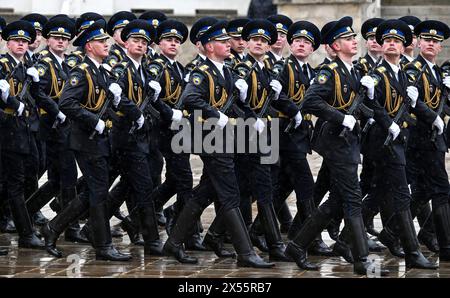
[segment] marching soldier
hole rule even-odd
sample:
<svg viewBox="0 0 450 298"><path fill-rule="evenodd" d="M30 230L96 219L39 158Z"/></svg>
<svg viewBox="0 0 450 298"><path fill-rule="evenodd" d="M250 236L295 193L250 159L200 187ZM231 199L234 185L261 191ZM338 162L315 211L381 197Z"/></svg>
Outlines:
<svg viewBox="0 0 450 298"><path fill-rule="evenodd" d="M418 40L414 29L417 24L421 22L422 21L418 18L414 16L406 16L399 18L399 20L404 21L409 27L412 33L413 38L411 44L407 47L406 47L404 52L401 57L400 64L402 68L408 63L413 61L415 59L414 56L414 51L417 47L417 44Z"/></svg>
<svg viewBox="0 0 450 298"><path fill-rule="evenodd" d="M38 62L37 67L40 78L39 84L40 92L36 100L40 111L39 138L46 144L46 158L48 165L48 181L27 199L27 207L30 212L35 212L39 210L53 198L59 195L61 206L65 206L76 197L77 168L74 154L68 147L70 124L65 115L58 109L58 101L67 80L70 69L64 61L64 53L68 46L69 42L75 35L75 26L69 18L61 16L49 20L43 28L43 35L47 40L48 47L40 54L47 53ZM65 233L65 241L81 242L79 235L79 226L71 226Z"/></svg>
<svg viewBox="0 0 450 298"><path fill-rule="evenodd" d="M400 239L404 251L407 268L437 269L437 265L427 260L421 253L410 210L410 193L407 182L405 167L406 161L405 154L407 135L407 131L401 128L406 113L410 110L427 126L435 126L439 134L443 132L444 124L441 118L422 101L417 100L419 93L416 87L409 84L406 73L399 68L400 56L404 48L412 43L412 34L407 24L399 20L386 20L378 26L376 33L377 42L383 47L384 59L372 75L373 81L365 85L368 89L366 102L374 111L375 122L368 133L368 141L371 145L366 153L369 158L375 161L373 181L377 186L374 192L382 207L390 205L392 210L383 226L383 230L394 228Z"/></svg>
<svg viewBox="0 0 450 298"><path fill-rule="evenodd" d="M282 85L273 74L273 70L268 68L264 60L266 48L277 42L277 34L276 27L270 22L266 20L255 20L245 24L242 34L243 39L248 42L248 54L245 63L249 66L257 63L256 68L252 71L247 83L249 88L246 101L252 110L256 119L254 129L260 134L264 129L265 125L261 118L265 118L270 120L271 108L278 110L289 118L295 118L299 125L301 114L295 104L290 101L282 90ZM261 159L264 155L257 146L257 153L246 152L237 156L238 179L248 179L252 198L257 201L258 215L249 234L258 234L259 230L263 231L271 260L282 261L290 261L284 254L285 246L281 238L279 227L275 219L276 215L273 205L272 164L263 163ZM246 145L250 146L252 129L246 140ZM240 184L240 188L247 186Z"/></svg>
<svg viewBox="0 0 450 298"><path fill-rule="evenodd" d="M10 23L2 30L2 38L7 41L8 53L0 60L1 72L0 88L2 97L1 104L6 117L2 120L2 148L1 148L3 172L6 184L8 201L19 237L18 246L28 248L43 248L43 242L35 235L25 202L25 175L29 171L37 175L37 153L36 139L32 137L31 124L38 118L34 100L29 94L39 94L39 74L35 67L26 67L25 55L29 44L34 42L36 35L35 28L27 21L21 20ZM34 157L33 169L26 168L30 157Z"/></svg>
<svg viewBox="0 0 450 298"><path fill-rule="evenodd" d="M378 236L378 232L374 230L373 218L378 213L379 209L378 203L371 195L370 191L373 173L373 162L364 154L367 147L371 145L364 141L367 139L362 135L361 151L363 155L363 159L362 170L360 176L360 183L363 199L364 197L362 208L363 218L367 232L374 236ZM375 68L379 57L383 55L381 46L377 43L375 35L378 25L384 20L380 18L371 18L363 23L361 29L361 33L366 42L365 44L367 51L366 55L358 59L356 65L361 68L366 76L371 70ZM361 119L361 127L365 127L367 125L372 125L373 119ZM369 237L369 245L374 244Z"/></svg>
<svg viewBox="0 0 450 298"><path fill-rule="evenodd" d="M433 220L436 233L441 262L450 260L450 211L448 198L449 188L448 177L445 166L445 155L447 148L445 138L446 132L442 133L440 126L431 126L419 118L416 126L409 127L408 148L406 152L407 168L412 168L409 172L414 177L409 177L412 195L411 210L413 219L421 205L426 204L431 200L432 204L432 217L428 218L428 223L423 226L421 231L431 225L431 231L425 231L434 235ZM440 116L445 115L443 111L446 104L450 85L450 76L443 76L442 70L436 65L436 59L442 48L442 42L450 36L450 30L448 26L440 21L427 20L415 25L415 33L419 38L419 45L420 53L416 59L405 66L404 70L412 82L417 79L422 79L418 85L419 95L419 100L423 102ZM427 66L425 73L419 78L420 71L423 66Z"/></svg>
<svg viewBox="0 0 450 298"><path fill-rule="evenodd" d="M362 85L370 85L367 81L373 82L369 77L362 77L352 66L352 58L357 52L356 34L351 27L352 23L352 17L345 17L337 21L333 22L322 37L324 42L330 45L337 54L335 61L322 67L315 80L306 93L304 111L317 115L320 129L313 144L313 149L322 155L330 176L330 195L328 200L318 207L308 219L304 222L300 231L287 247L286 254L294 259L300 268L308 270L318 270L317 266L308 262L306 256L307 248L336 215L343 211L345 223L345 227L342 232L351 244L354 274L366 275L371 262L367 259L368 255L367 239L361 214L361 191L359 185L357 169L360 162L360 153L358 132L359 128L355 116L347 113ZM346 133L345 138L339 136L344 129ZM380 270L380 275L386 275L388 271Z"/></svg>
<svg viewBox="0 0 450 298"><path fill-rule="evenodd" d="M61 232L72 222L89 210L91 236L97 259L117 261L125 261L131 259L130 255L121 253L112 245L109 222L107 200L109 186L109 171L108 158L110 154L110 144L109 129L106 125L107 112L102 112L111 109L109 105L111 101L113 108L126 115L130 114L130 119L135 119L132 112L135 105L125 98L121 98L122 90L117 83L109 84L108 76L101 63L110 51L107 42L108 36L105 31L105 20L98 20L85 29L74 41L74 45L84 48L86 55L83 63L73 69L62 92L59 103L60 111L66 115L71 121L71 131L69 141L69 148L75 151L76 160L84 176L90 178L86 180L88 196L79 196L75 198L45 226L42 232L45 238L46 248L49 253L59 258L63 255L56 246L56 242Z"/></svg>
<svg viewBox="0 0 450 298"><path fill-rule="evenodd" d="M273 268L274 263L267 263L257 255L251 244L247 229L239 210L239 193L238 184L235 173L234 154L226 152L227 142L232 142L231 147L235 146L234 139L230 136L226 136L226 130L222 135L224 140L222 149L226 151L220 152L208 153L202 149L200 156L204 165L203 173L199 185L198 190L192 199L186 203L171 233L164 246L164 253L174 257L181 263L198 263L197 259L186 254L183 248L184 239L192 234L192 229L204 210L211 202L212 197L219 202L220 208L217 212L215 220L220 220L231 235L234 247L237 253L237 266ZM220 110L224 105L229 94L235 91L240 91L237 103L244 108L242 100L246 98L245 81L236 79L225 65L224 60L229 57L230 52L229 37L226 31L227 21L220 21L213 25L202 35L201 40L207 54L207 59L194 70L180 100L185 104L185 108L191 113L190 121L200 121L194 117L194 111L202 110L203 121L213 121L221 133L229 121L229 117ZM212 131L202 131L203 136ZM226 111L231 117L233 113Z"/></svg>
<svg viewBox="0 0 450 298"><path fill-rule="evenodd" d="M151 195L153 188L151 176L151 167L149 155L150 149L150 133L151 125L144 123L152 121L145 105L152 104L158 105L158 99L161 89L159 85L144 67L142 63L147 50L148 44L156 40L156 33L154 27L144 20L133 20L123 28L121 39L125 41L127 53L120 65L116 65L120 70L126 62L127 67L120 71L125 72L119 83L124 91L123 95L140 109L133 122L122 113L118 113L117 119L113 122L112 139L113 150L117 159L121 175L121 183L126 185L130 196L135 205L134 209L129 210L130 215L137 212L144 241L144 254L149 255L162 255L162 245L160 241L154 203ZM163 110L163 114L166 120L171 119L181 114L181 111L176 112L162 103L158 108ZM134 125L136 130L132 133L129 132ZM121 200L113 209L120 206ZM150 70L150 74L154 75Z"/></svg>
<svg viewBox="0 0 450 298"><path fill-rule="evenodd" d="M292 127L291 131L285 131L291 120L284 115L280 116L280 152L279 195L273 197L279 200L274 202L276 212L281 204L285 201L290 193L295 190L297 201L297 213L288 233L288 238L293 239L303 223L312 213L316 207L313 200L314 180L306 156L312 153L310 141L313 126L310 115L304 114L299 127ZM292 54L287 58L288 62L283 71L281 79L283 90L290 100L298 106L302 105L306 91L315 76L315 72L308 62L308 58L321 44L320 30L312 23L305 21L298 21L290 26L287 35L287 40ZM333 251L324 243L319 235L310 247L309 252L314 255L323 255L330 256Z"/></svg>
<svg viewBox="0 0 450 298"><path fill-rule="evenodd" d="M158 26L156 42L159 46L160 52L159 58L155 59L151 65L156 64L160 64L160 69L164 69L164 73L159 82L161 90L160 97L162 101L173 109L173 117L170 122L162 118L159 122L159 148L164 157L166 166L166 180L153 191L152 197L158 207L162 207L173 195L177 195L176 203L174 205L172 216L166 217L166 230L169 235L182 209L186 202L192 199L193 178L190 163L190 154L186 153L174 153L171 147L171 142L172 138L178 131L172 131L171 127L171 121L179 122L182 117L182 111L179 110L182 106L179 101L185 85L184 76L184 67L176 60L181 44L185 42L188 36L188 29L185 24L178 21L169 19L163 22ZM198 223L193 235L185 240L185 245L186 249L199 250L206 250L201 241L199 223Z"/></svg>
<svg viewBox="0 0 450 298"><path fill-rule="evenodd" d="M25 194L25 198L29 198L39 187L38 181L47 169L46 153L45 142L39 138L38 132L39 122L37 118L32 123L31 128L33 136L36 140L36 143L38 155L36 156L37 160L32 157L27 160L26 184ZM48 21L46 17L37 13L33 13L25 16L21 19L31 23L36 31L36 39L29 47L25 56L25 61L30 66L37 62L39 58L33 51L37 50L40 46L43 38L42 33L43 28ZM41 226L45 224L48 220L38 209L36 212L31 214L34 224ZM32 94L36 99L38 95ZM39 56L43 56L40 53Z"/></svg>
<svg viewBox="0 0 450 298"><path fill-rule="evenodd" d="M236 65L244 60L246 55L245 52L247 46L245 41L242 37L242 33L243 27L251 20L247 18L239 18L233 20L229 22L228 26L227 31L231 38L230 41L231 48L231 52L230 57L225 61L228 63L229 67L234 68Z"/></svg>
<svg viewBox="0 0 450 298"><path fill-rule="evenodd" d="M113 37L115 43L111 47L109 55L104 62L113 67L118 63L122 61L126 54L125 43L121 38L121 32L124 27L130 22L137 18L133 13L126 11L121 11L114 14L109 20L107 24L108 34Z"/></svg>

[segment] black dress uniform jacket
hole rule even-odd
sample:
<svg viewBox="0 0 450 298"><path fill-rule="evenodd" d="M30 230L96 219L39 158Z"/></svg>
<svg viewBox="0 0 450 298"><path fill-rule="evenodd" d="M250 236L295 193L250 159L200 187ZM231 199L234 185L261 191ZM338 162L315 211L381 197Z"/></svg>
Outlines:
<svg viewBox="0 0 450 298"><path fill-rule="evenodd" d="M370 145L367 151L369 158L377 160L382 159L389 163L404 165L406 164L405 155L405 151L407 139L407 130L403 130L394 142L392 147L394 154L390 154L387 149L383 149L383 144L388 134L388 130L397 112L407 95L406 90L410 83L405 72L400 70L398 73L398 82L393 71L389 64L384 60L372 75L375 81L375 95L374 100L367 100L367 105L374 110L374 118L376 122L369 131L368 134ZM418 99L415 108L410 107L410 111L414 113L417 117L426 123L431 126L437 115L432 110L428 108L424 102ZM402 122L398 125L402 126Z"/></svg>
<svg viewBox="0 0 450 298"><path fill-rule="evenodd" d="M29 94L38 94L39 90L39 84L31 82L29 93L24 95L30 97L22 102L25 106L23 113L20 117L15 115L21 101L16 96L21 92L24 82L29 79L26 73L27 66L22 63L18 65L13 57L8 52L4 57L0 59L0 78L5 79L11 71L12 73L15 67L18 67L14 74L9 80L10 86L10 94L6 104L1 100L0 108L4 109L5 117L1 125L3 131L2 136L2 150L7 150L18 153L26 154L30 153L30 147L31 133L38 130L38 116L34 100Z"/></svg>
<svg viewBox="0 0 450 298"><path fill-rule="evenodd" d="M283 70L280 80L283 86L283 91L291 101L297 105L298 107L305 98L306 91L310 86L310 82L315 76L315 71L308 63L307 66L309 72L309 76L307 78L304 74L297 59L292 55L286 59L288 59L288 63ZM310 143L312 123L310 115L303 113L303 120L299 127L293 132L290 134L284 133L285 127L292 121L286 117L280 117L280 150L293 152L311 153L311 143Z"/></svg>
<svg viewBox="0 0 450 298"><path fill-rule="evenodd" d="M442 82L441 69L436 65L435 71L436 77L432 74L432 71L429 66L420 54L414 61L407 64L403 69L407 74L411 84L417 79L423 66L427 65L424 73L418 86L419 96L418 100L422 101L431 109L436 112L437 112L441 100L445 100L444 105L447 105L447 99L441 97L445 87ZM408 147L415 148L422 150L436 150L446 152L447 148L444 136L446 136L445 132L437 137L434 143L431 141L432 131L432 126L421 118L417 119L417 125L408 127L409 131ZM444 115L442 111L441 114L442 120Z"/></svg>
<svg viewBox="0 0 450 298"><path fill-rule="evenodd" d="M313 149L325 158L346 163L351 163L355 164L360 163L360 143L358 133L360 129L357 122L352 132L348 133L346 139L339 136L344 127L342 123L347 112L357 94L360 87L359 80L361 76L357 71L357 78L353 78L344 64L338 57L334 61L329 64L322 66L313 83L306 92L305 99L304 111L315 115L319 118L316 124L315 132L312 141L313 145Z"/></svg>
<svg viewBox="0 0 450 298"><path fill-rule="evenodd" d="M70 73L69 79L63 90L60 100L59 105L60 110L72 120L72 124L69 145L71 149L101 156L109 156L110 152L110 146L107 127L102 135L98 135L91 140L88 138L94 130L98 122L98 114L105 103L107 99L107 91L110 84L108 76L97 67L90 58L86 57L82 63L74 68ZM135 105L123 97L118 106L118 110L126 115L130 114L130 110L135 110ZM104 114L106 114L103 120L107 120L109 112ZM137 119L135 116L131 118Z"/></svg>

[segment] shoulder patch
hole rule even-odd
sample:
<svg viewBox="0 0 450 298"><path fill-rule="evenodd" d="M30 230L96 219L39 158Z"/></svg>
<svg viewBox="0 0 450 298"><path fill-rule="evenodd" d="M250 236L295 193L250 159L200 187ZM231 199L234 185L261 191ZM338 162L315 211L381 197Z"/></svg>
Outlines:
<svg viewBox="0 0 450 298"><path fill-rule="evenodd" d="M42 63L39 63L36 68L38 71L40 77L43 77L45 74L48 68L48 66Z"/></svg>
<svg viewBox="0 0 450 298"><path fill-rule="evenodd" d="M381 80L381 77L380 76L376 74L372 74L371 78L372 77L374 82L374 86L377 86Z"/></svg>
<svg viewBox="0 0 450 298"><path fill-rule="evenodd" d="M329 71L325 70L321 70L317 76L317 82L320 84L324 84L328 81L331 76L331 73Z"/></svg>
<svg viewBox="0 0 450 298"><path fill-rule="evenodd" d="M193 73L191 80L193 84L198 86L199 85L203 82L204 76L198 73Z"/></svg>
<svg viewBox="0 0 450 298"><path fill-rule="evenodd" d="M78 74L74 73L72 74L71 75L69 79L69 84L74 87L78 85L80 80L80 76Z"/></svg>

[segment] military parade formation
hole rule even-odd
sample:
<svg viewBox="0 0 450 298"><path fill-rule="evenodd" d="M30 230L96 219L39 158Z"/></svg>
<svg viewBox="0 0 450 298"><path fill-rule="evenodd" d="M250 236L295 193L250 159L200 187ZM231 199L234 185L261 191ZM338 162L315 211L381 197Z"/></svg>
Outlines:
<svg viewBox="0 0 450 298"><path fill-rule="evenodd" d="M144 246L144 255L173 257L180 263L196 264L200 261L188 251L213 251L220 258L236 258L238 267L273 268L277 262L295 262L302 270L320 270L319 266L308 261L308 256L340 256L352 264L355 275L367 275L372 269L369 253L387 251L396 257L405 259L406 268L437 269L438 265L422 255L421 245L439 256L439 262L450 262L450 187L444 159L449 146L446 116L450 116L450 59L439 66L437 60L450 33L448 25L437 20L420 20L413 16L391 19L372 18L365 21L360 29L366 54L358 58L358 39L350 16L326 23L322 28L306 20L293 21L287 16L278 14L262 19L237 18L228 21L210 17L198 18L189 31L185 24L158 11L148 11L139 16L127 11L119 11L108 20L93 11L75 18L60 14L48 18L35 12L8 24L0 17L0 30L7 49L0 57L0 228L2 233L18 233L18 248L42 249L57 259L66 255L57 245L63 232L65 241L92 244L97 260L128 261L134 256L115 249L112 238L127 233L132 245ZM212 134L222 136L215 146L223 150L178 151L173 140L182 133L190 136L187 148L208 141ZM188 41L195 47L197 54L186 66L179 62L181 44ZM268 134L266 141L280 151L277 160L267 163L263 159L271 154L258 142L254 150L249 149ZM314 150L324 159L315 182L307 157ZM194 154L199 156L203 165L200 181L195 187L190 161ZM200 216L213 203L216 217L205 232ZM310 56L322 46L328 55L316 68L309 63ZM293 217L286 201L294 191L297 212ZM49 203L56 216L49 220L39 211ZM204 125L200 134L184 131L183 121L194 127ZM324 229L335 243L330 247L321 239ZM239 119L252 120L239 135ZM375 230L374 217L380 213L382 230ZM120 220L120 227L109 226L112 216ZM159 230L163 225L168 237L164 244ZM263 259L257 251L267 252L269 260ZM39 187L38 181L47 174L47 181ZM379 275L389 275L388 269L380 268ZM414 224L415 217L421 227L417 234ZM0 248L0 255L8 255L8 248ZM258 213L251 214L255 200ZM174 195L176 199L172 206L167 203ZM243 146L244 151L226 150ZM223 243L232 243L232 251Z"/></svg>

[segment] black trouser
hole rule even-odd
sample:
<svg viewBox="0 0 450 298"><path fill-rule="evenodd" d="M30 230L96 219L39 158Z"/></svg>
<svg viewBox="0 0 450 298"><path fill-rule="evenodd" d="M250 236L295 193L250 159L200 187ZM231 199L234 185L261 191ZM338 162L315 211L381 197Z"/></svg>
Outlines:
<svg viewBox="0 0 450 298"><path fill-rule="evenodd" d="M163 151L162 153L166 162L166 168L165 181L155 189L154 195L152 195L157 210L164 205L173 195L177 194L177 199L175 205L175 212L179 213L186 202L192 198L193 178L190 163L190 154L180 153L182 154L176 154L170 151Z"/></svg>
<svg viewBox="0 0 450 298"><path fill-rule="evenodd" d="M314 199L316 206L319 206L327 192L330 190L330 175L329 170L326 164L325 160L324 159L318 173L314 187Z"/></svg>
<svg viewBox="0 0 450 298"><path fill-rule="evenodd" d="M77 183L77 169L75 155L73 151L69 149L63 144L54 142L50 140L46 142L46 149L48 168L47 177L48 175L48 181L52 183L58 189L65 189L75 187Z"/></svg>
<svg viewBox="0 0 450 298"><path fill-rule="evenodd" d="M90 152L80 152L75 152L76 159L85 179L87 188L87 196L80 196L80 199L89 200L89 205L92 207L97 205L107 200L108 196L108 190L110 186L109 181L109 170L108 158L104 156L100 156Z"/></svg>
<svg viewBox="0 0 450 298"><path fill-rule="evenodd" d="M41 158L37 143L40 142L36 138L36 134L30 131L30 143L29 141L30 149L30 153L25 155L25 169L24 173L25 177L24 186L25 187L24 191L24 195L25 199L32 195L38 188L38 182L40 175L40 168Z"/></svg>
<svg viewBox="0 0 450 298"><path fill-rule="evenodd" d="M370 195L370 190L372 185L372 181L374 169L375 165L374 162L365 156L363 156L362 170L360 174L360 184L362 195L364 198L366 195Z"/></svg>
<svg viewBox="0 0 450 298"><path fill-rule="evenodd" d="M235 166L233 157L208 155L208 156L203 155L201 158L204 164L203 171L199 184L194 193L193 201L205 209L210 205L213 199L217 199L220 210L216 210L216 214L222 214L227 211L239 207L239 191L238 184L234 170L234 166Z"/></svg>
<svg viewBox="0 0 450 298"><path fill-rule="evenodd" d="M311 200L313 197L314 181L308 162L306 158L300 158L297 156L292 156L284 152L281 156L281 166L280 177L282 177L279 192L279 201L274 203L275 207L279 205L286 200L288 195L294 190L296 194L297 202ZM297 204L297 208L299 208L299 204Z"/></svg>
<svg viewBox="0 0 450 298"><path fill-rule="evenodd" d="M406 177L405 166L400 164L387 163L382 160L378 160L375 166L374 173L374 182L376 186L374 190L374 194L381 205L382 204L386 204L385 200L392 200L392 206L395 213L407 210L410 206L411 197L410 194Z"/></svg>
<svg viewBox="0 0 450 298"><path fill-rule="evenodd" d="M408 177L410 181L411 187L412 200L416 201L417 200L422 204L426 204L431 200L433 209L448 203L449 192L450 190L445 164L445 152L434 151L428 151L413 149L407 151L407 159ZM413 175L415 177L409 177Z"/></svg>
<svg viewBox="0 0 450 298"><path fill-rule="evenodd" d="M329 169L330 181L330 195L327 201L324 202L321 206L321 210L328 215L334 218L340 215L343 210L344 218L349 218L361 215L362 196L358 178L358 164L340 163L342 162L327 159L325 160L328 171Z"/></svg>
<svg viewBox="0 0 450 298"><path fill-rule="evenodd" d="M264 205L268 204L272 202L272 189L271 164L262 164L260 160L260 155L256 154L239 154L236 159L236 166L239 167L243 166L247 171L246 175L247 175L252 196L260 205Z"/></svg>
<svg viewBox="0 0 450 298"><path fill-rule="evenodd" d="M116 156L121 174L121 182L128 186L129 186L131 199L135 203L137 208L151 204L150 197L153 187L151 177L151 169L149 160L147 154L140 152L136 152L125 150L116 150ZM134 210L129 210L130 215Z"/></svg>
<svg viewBox="0 0 450 298"><path fill-rule="evenodd" d="M240 162L240 164L236 158L235 171L238 183L239 190L240 194L240 209L246 226L250 226L253 222L252 213L252 207L253 199L251 194L251 190L249 176L247 173L250 171L249 164Z"/></svg>

